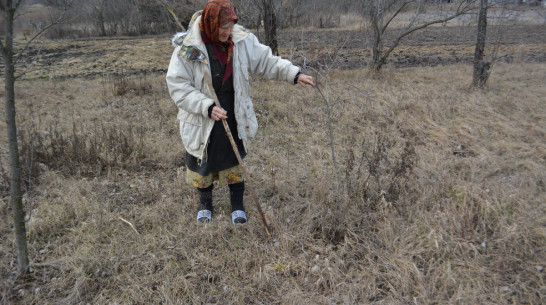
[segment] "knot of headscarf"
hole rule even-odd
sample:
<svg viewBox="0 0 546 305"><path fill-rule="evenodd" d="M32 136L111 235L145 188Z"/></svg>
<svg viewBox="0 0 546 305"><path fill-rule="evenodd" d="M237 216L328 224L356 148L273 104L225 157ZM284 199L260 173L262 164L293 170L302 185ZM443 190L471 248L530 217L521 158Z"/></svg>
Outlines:
<svg viewBox="0 0 546 305"><path fill-rule="evenodd" d="M214 44L219 49L224 52L227 52L227 62L231 61L234 45L231 37L230 36L226 42L221 42L219 39L219 27L232 21L237 22L238 20L236 14L234 5L228 0L211 0L206 5L203 11L200 26L201 31L204 35L203 39L205 43L210 42Z"/></svg>

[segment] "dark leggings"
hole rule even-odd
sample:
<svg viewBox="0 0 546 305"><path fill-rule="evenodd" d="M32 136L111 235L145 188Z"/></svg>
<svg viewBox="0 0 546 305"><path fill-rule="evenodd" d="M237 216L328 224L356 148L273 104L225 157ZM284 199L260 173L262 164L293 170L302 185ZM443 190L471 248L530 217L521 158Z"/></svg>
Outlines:
<svg viewBox="0 0 546 305"><path fill-rule="evenodd" d="M243 198L244 194L245 186L243 181L239 183L232 184L228 184L230 191L231 211L240 210L244 210ZM208 210L213 211L212 196L213 185L206 188L197 188L199 195L199 199L200 203L199 206L199 210L207 209Z"/></svg>

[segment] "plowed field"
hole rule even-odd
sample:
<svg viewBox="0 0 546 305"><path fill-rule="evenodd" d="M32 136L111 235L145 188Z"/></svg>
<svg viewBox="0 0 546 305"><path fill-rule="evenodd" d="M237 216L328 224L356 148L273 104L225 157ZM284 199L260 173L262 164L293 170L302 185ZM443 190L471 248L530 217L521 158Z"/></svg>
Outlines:
<svg viewBox="0 0 546 305"><path fill-rule="evenodd" d="M172 51L170 36L141 37L91 38L85 39L46 41L41 45L31 50L26 58L26 63L35 62L26 74L25 78L57 78L88 77L110 75L125 75L161 73L166 72ZM371 32L363 30L330 30L283 31L279 32L280 55L287 58L293 57L293 61L301 65L305 56L307 62L319 61L340 50L337 63L338 67L346 69L365 67L371 58ZM414 33L402 40L401 44L390 56L387 64L398 67L421 66L431 66L458 63L471 63L474 51L475 27L451 27L431 27ZM490 52L495 51L497 61L508 62L546 62L546 26L538 25L518 25L516 26L489 26L488 31L488 47ZM386 32L386 46L395 38L396 31ZM39 54L35 61L34 56L39 50Z"/></svg>

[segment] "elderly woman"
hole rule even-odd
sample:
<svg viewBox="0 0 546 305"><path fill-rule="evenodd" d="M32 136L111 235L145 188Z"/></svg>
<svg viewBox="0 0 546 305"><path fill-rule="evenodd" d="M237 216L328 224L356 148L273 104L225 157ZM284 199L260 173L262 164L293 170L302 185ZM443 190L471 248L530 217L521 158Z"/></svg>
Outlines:
<svg viewBox="0 0 546 305"><path fill-rule="evenodd" d="M244 183L242 171L221 121L226 119L242 158L246 155L248 140L256 135L258 125L250 96L249 72L260 75L266 78L287 81L304 87L308 84L314 86L312 77L301 73L299 68L293 65L288 61L273 55L270 48L259 43L255 36L237 24L236 8L227 0L210 0L202 11L196 12L186 33L176 35L173 40L174 50L166 77L170 95L179 109L180 133L186 150L187 182L196 187L199 194L198 222L211 222L213 213L212 194L214 180L218 180L220 186L229 185L233 224L244 224L247 220L243 203ZM210 90L215 92L221 107L216 107ZM206 77L211 77L213 89L208 87Z"/></svg>

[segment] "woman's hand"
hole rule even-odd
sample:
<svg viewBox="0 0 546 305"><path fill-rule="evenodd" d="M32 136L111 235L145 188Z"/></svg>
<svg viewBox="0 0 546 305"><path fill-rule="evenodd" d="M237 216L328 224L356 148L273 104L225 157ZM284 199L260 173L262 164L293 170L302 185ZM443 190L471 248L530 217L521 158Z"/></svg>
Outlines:
<svg viewBox="0 0 546 305"><path fill-rule="evenodd" d="M216 106L214 106L211 113L211 119L216 120L214 121L219 121L223 119L227 119L227 111L226 111L223 109Z"/></svg>
<svg viewBox="0 0 546 305"><path fill-rule="evenodd" d="M305 88L307 84L314 86L313 78L311 76L303 74L300 74L298 78L297 83L301 86Z"/></svg>

